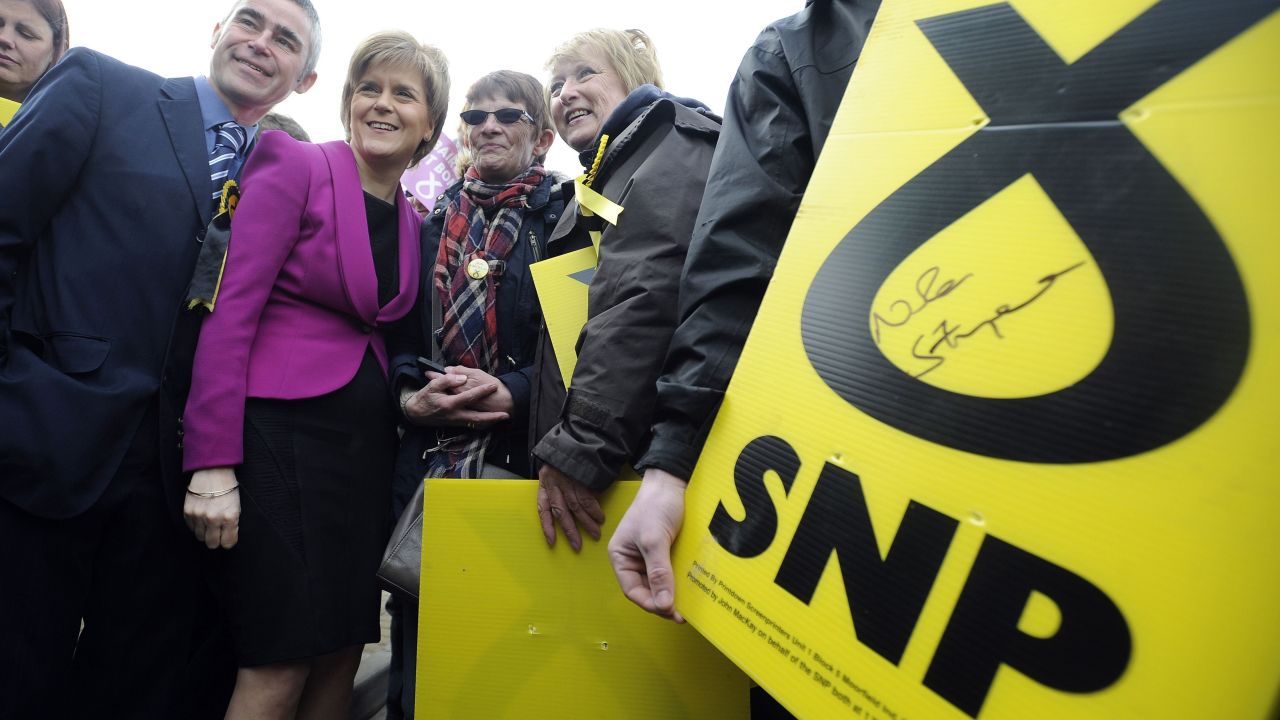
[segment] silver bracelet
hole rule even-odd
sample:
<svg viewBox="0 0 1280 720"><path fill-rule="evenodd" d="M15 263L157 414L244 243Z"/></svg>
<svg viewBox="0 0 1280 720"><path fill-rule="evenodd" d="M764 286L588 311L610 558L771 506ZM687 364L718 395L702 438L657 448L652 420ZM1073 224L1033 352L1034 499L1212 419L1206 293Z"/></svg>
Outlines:
<svg viewBox="0 0 1280 720"><path fill-rule="evenodd" d="M188 487L186 491L189 495L207 499L221 497L226 495L238 489L239 485L237 484L229 488L223 490L210 492L203 492L195 491Z"/></svg>

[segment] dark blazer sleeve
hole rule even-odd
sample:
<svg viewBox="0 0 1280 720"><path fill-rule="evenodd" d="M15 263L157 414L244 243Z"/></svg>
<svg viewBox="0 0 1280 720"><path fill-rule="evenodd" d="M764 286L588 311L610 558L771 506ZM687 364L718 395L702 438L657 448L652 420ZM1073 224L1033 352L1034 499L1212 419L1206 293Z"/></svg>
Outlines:
<svg viewBox="0 0 1280 720"><path fill-rule="evenodd" d="M14 299L14 280L22 258L45 232L57 211L70 197L96 135L103 85L98 57L93 53L72 51L40 80L22 108L0 135L0 355L7 345Z"/></svg>
<svg viewBox="0 0 1280 720"><path fill-rule="evenodd" d="M200 213L188 177L207 170L198 105L190 78L166 79L83 48L75 48L40 81L0 140L0 342L6 343L0 367L0 494L16 505L43 517L68 517L82 512L102 495L164 381L168 342L199 246ZM185 162L195 147L195 164ZM160 438L176 438L171 434L162 428Z"/></svg>

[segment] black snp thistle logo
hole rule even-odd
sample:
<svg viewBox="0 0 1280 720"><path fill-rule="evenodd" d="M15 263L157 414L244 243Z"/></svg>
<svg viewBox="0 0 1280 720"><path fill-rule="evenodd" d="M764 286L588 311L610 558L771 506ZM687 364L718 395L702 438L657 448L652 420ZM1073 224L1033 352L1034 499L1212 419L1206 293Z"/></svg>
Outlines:
<svg viewBox="0 0 1280 720"><path fill-rule="evenodd" d="M1121 458L1158 448L1189 433L1217 412L1239 382L1250 347L1250 315L1240 275L1217 230L1193 198L1118 118L1121 112L1275 11L1277 0L1162 0L1074 63L1066 64L1010 5L1002 3L917 21L918 26L991 121L884 200L842 239L818 272L805 300L801 332L807 355L819 376L844 400L882 422L931 442L981 455L1036 463L1081 463ZM1114 339L1098 367L1078 383L1043 396L1011 399L983 398L942 390L894 367L877 346L868 322L876 292L894 269L929 239L1027 174L1031 174L1088 248L1108 285L1114 308Z"/></svg>

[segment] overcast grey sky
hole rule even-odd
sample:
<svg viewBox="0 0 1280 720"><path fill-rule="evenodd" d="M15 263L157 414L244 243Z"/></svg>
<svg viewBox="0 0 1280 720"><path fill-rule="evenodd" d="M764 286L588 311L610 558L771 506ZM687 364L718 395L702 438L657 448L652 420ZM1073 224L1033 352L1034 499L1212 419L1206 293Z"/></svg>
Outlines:
<svg viewBox="0 0 1280 720"><path fill-rule="evenodd" d="M576 32L594 27L641 28L653 38L670 92L698 98L721 113L728 85L745 50L767 23L802 9L804 0L757 0L750 2L675 0L516 2L509 0L472 0L468 2L314 0L321 17L324 40L317 84L305 95L290 97L277 109L296 118L317 142L342 138L338 104L347 61L356 44L370 33L399 27L442 49L449 58L453 89L445 132L453 137L463 95L471 82L489 71L506 68L527 72L546 82L543 64L555 46ZM72 45L90 47L166 76L207 73L212 28L233 1L199 3L183 0L64 0L70 21ZM574 175L580 172L574 154L558 138L547 165Z"/></svg>

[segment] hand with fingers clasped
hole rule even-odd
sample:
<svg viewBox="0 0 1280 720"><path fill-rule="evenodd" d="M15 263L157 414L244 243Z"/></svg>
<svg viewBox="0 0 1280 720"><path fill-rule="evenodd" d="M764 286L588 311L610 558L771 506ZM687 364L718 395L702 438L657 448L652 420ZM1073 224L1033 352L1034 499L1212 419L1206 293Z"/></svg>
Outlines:
<svg viewBox="0 0 1280 720"><path fill-rule="evenodd" d="M194 473L188 486L183 508L184 520L197 539L211 549L234 547L238 540L238 530L241 508L238 482L233 467L201 469Z"/></svg>
<svg viewBox="0 0 1280 720"><path fill-rule="evenodd" d="M485 428L507 419L512 405L510 393L500 381L479 370L459 366L447 368L449 374L428 373L428 384L403 400L404 415L413 424L423 426L446 426L474 428Z"/></svg>
<svg viewBox="0 0 1280 720"><path fill-rule="evenodd" d="M627 598L648 612L682 623L684 619L674 608L675 585L671 559L671 547L680 531L684 514L684 496L686 481L662 470L651 468L646 471L637 495L621 520L609 543L608 554L618 582Z"/></svg>
<svg viewBox="0 0 1280 720"><path fill-rule="evenodd" d="M495 387L491 394L483 395L470 403L470 409L483 412L493 412L510 414L514 409L514 402L509 390L500 380L480 369L459 365L445 368L452 375L463 375L467 380L454 392L464 392L468 390L490 386Z"/></svg>
<svg viewBox="0 0 1280 720"><path fill-rule="evenodd" d="M556 539L556 523L562 528L574 552L580 551L582 543L579 525L595 540L599 540L605 516L596 495L584 486L549 464L543 464L539 471L536 507L545 539L549 547L554 547Z"/></svg>

